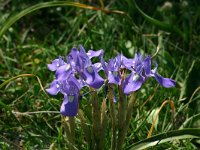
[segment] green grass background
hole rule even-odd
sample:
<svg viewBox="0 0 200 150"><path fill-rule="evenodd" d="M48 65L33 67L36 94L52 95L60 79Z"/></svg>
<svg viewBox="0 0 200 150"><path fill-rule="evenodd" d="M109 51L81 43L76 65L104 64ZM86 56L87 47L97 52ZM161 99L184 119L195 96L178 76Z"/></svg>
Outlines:
<svg viewBox="0 0 200 150"><path fill-rule="evenodd" d="M104 49L106 61L118 53L123 53L126 57L133 58L136 50L144 54L156 54L154 58L159 66L158 70L161 75L175 79L177 82L176 88L166 89L159 86L153 98L143 107L141 107L147 98L152 95L157 84L154 79L148 80L137 95L137 103L133 115L133 120L130 125L124 145L124 150L136 142L146 138L151 125L147 120L150 113L160 107L164 100L170 99L174 101L176 111L173 123L171 117L170 107L166 105L160 113L158 122L153 134L158 134L174 129L178 129L193 116L198 116L190 120L185 127L190 128L200 128L200 95L197 90L192 98L191 97L194 92L200 85L200 25L200 2L196 0L191 1L187 0L171 1L160 0L156 1L151 0L135 1L139 7L150 19L141 14L136 7L134 1L130 0L125 0L121 1L117 0L88 1L80 0L78 2L100 8L103 7L101 2L103 2L105 9L123 11L126 15L79 8L71 6L62 6L45 8L38 10L23 17L10 26L0 38L0 49L2 52L0 59L0 84L12 77L22 74L33 74L38 76L44 88L47 88L54 77L53 73L47 70L47 64L59 56L64 56L70 51L72 47L81 44L88 50L91 49L95 50ZM62 125L63 119L59 113L58 113L62 99L61 95L54 97L48 97L43 93L36 77L23 77L10 82L0 89L0 149L65 149L67 146L66 142L67 138ZM45 1L39 0L35 1L9 0L0 0L0 28L4 28L7 20L25 9ZM197 149L200 145L199 141L190 139L190 140L178 140L156 146L152 149ZM80 120L77 118L76 141L78 149L89 149L89 146L84 141L83 132L80 126ZM111 134L108 132L104 149L110 149ZM91 105L85 96L81 107L83 110ZM91 120L89 116L90 111L86 110L88 124L91 126ZM35 112L32 114L20 114L17 112ZM52 111L48 113L39 111Z"/></svg>

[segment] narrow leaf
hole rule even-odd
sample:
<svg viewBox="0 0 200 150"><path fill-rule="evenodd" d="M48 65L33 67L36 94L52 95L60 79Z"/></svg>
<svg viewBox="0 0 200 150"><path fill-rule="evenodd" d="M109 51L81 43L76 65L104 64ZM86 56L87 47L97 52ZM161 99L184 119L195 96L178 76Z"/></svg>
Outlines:
<svg viewBox="0 0 200 150"><path fill-rule="evenodd" d="M165 133L159 134L143 140L136 143L129 147L128 149L133 150L142 150L146 148L150 148L149 147L157 145L162 143L169 142L174 140L178 140L190 138L200 138L200 129L198 128L194 128L192 129L188 129L178 130L170 131Z"/></svg>

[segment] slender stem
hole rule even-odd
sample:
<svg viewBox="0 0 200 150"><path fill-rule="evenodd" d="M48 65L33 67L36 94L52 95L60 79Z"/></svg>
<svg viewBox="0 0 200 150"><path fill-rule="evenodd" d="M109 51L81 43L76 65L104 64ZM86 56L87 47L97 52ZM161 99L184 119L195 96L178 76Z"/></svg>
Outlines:
<svg viewBox="0 0 200 150"><path fill-rule="evenodd" d="M125 97L123 93L121 85L119 87L118 85L119 97L120 97L119 101L119 105L118 120L118 137L117 146L117 150L121 150L122 149L123 141L124 137L123 139L124 132L123 134L123 129L125 124L126 116L126 104Z"/></svg>
<svg viewBox="0 0 200 150"><path fill-rule="evenodd" d="M81 126L85 135L86 140L89 146L91 143L91 133L89 127L88 127L86 118L84 116L84 112L80 109L79 108L78 115L81 122Z"/></svg>
<svg viewBox="0 0 200 150"><path fill-rule="evenodd" d="M72 140L73 145L74 144L75 138L75 117L69 117L69 122L70 132Z"/></svg>
<svg viewBox="0 0 200 150"><path fill-rule="evenodd" d="M125 139L129 125L131 120L132 114L133 109L135 104L136 98L135 97L135 93L132 93L128 104L126 118L123 130L122 131L121 140L122 138L121 142L122 141L121 145L122 145Z"/></svg>
<svg viewBox="0 0 200 150"><path fill-rule="evenodd" d="M111 85L109 85L109 90L108 88L109 92L108 90L109 94L108 92L109 96L108 94L110 106L110 113L112 121L112 140L111 149L114 150L115 150L116 146L116 113L114 103L114 97Z"/></svg>
<svg viewBox="0 0 200 150"><path fill-rule="evenodd" d="M69 148L72 150L73 150L77 149L75 147L75 118L73 117L67 117L66 120L67 118L67 122L66 122L64 127L66 128L64 128L68 138L69 143L67 144L69 144Z"/></svg>
<svg viewBox="0 0 200 150"><path fill-rule="evenodd" d="M94 91L92 95L92 110L93 126L93 132L95 143L96 146L95 146L97 150L100 149L100 142L101 138L100 140L101 130L101 120L100 116L101 118L100 113L101 115L98 102L98 96L96 91Z"/></svg>
<svg viewBox="0 0 200 150"><path fill-rule="evenodd" d="M100 143L100 147L99 145L100 149L103 149L104 145L105 134L107 123L108 118L106 112L107 107L106 106L106 99L104 99L101 106L101 129L100 140L101 138Z"/></svg>

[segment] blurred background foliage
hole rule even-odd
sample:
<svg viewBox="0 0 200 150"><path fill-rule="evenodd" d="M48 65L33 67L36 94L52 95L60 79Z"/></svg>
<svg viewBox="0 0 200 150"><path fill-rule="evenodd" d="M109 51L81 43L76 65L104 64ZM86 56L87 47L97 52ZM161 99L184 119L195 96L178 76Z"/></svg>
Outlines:
<svg viewBox="0 0 200 150"><path fill-rule="evenodd" d="M124 11L127 15L111 13L108 14L101 11L91 10L68 6L58 7L53 7L41 9L27 15L12 25L1 38L0 43L0 48L3 52L3 56L7 63L1 58L0 61L0 83L2 83L7 79L20 74L29 73L38 75L46 89L53 78L53 74L47 70L47 64L60 55L65 56L73 46L77 46L82 43L86 49L104 49L105 53L105 59L107 60L118 53L122 53L129 58L133 57L136 50L144 54L149 54L154 55L156 52L155 59L159 66L159 72L164 76L171 77L177 81L177 86L173 89L166 89L159 87L154 98L145 105L138 117L148 117L144 112L150 112L160 106L165 99L173 99L177 109L177 113L174 128L178 128L190 117L200 112L199 100L200 96L198 91L189 104L189 100L196 88L200 87L200 35L200 0L178 0L174 1L156 0L150 0L136 1L139 8L149 16L171 26L175 26L184 34L185 39L175 32L164 30L157 25L147 20L135 7L134 1L130 0L125 0L121 1L115 0L108 1L108 0L97 1L91 0L76 0L78 2L96 7L103 7L101 2L103 2L105 9ZM51 146L56 143L58 147L62 147L67 135L62 135L61 118L59 114L40 114L24 116L22 115L13 115L1 105L0 114L0 134L3 142L0 141L0 146L7 148L10 145L17 145L25 147L32 147L39 148ZM62 97L48 98L43 94L37 81L35 78L19 78L0 90L1 97L0 100L8 106L10 110L17 112L37 111L48 110L54 111L59 109ZM0 28L4 26L6 21L12 16L33 5L48 1L39 0L35 1L11 0L0 0ZM135 131L127 135L128 136L126 145L145 138L149 130L150 126L144 125L144 119L139 121L140 126L135 122L132 123L130 128ZM139 92L138 101L138 106L142 106L143 102L153 93L156 83L152 78ZM167 130L171 118L165 118L169 114L169 107L159 116L166 119L160 119L156 133ZM200 127L199 117L188 127ZM181 107L187 103L188 107ZM77 140L81 143L81 137ZM182 146L186 146L183 141Z"/></svg>

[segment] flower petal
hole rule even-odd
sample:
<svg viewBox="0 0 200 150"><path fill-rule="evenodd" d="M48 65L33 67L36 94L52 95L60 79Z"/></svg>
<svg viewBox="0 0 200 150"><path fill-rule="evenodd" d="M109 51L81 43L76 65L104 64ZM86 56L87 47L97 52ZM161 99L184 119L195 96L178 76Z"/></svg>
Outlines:
<svg viewBox="0 0 200 150"><path fill-rule="evenodd" d="M93 65L97 71L98 72L103 69L102 64L100 63L97 63L93 64Z"/></svg>
<svg viewBox="0 0 200 150"><path fill-rule="evenodd" d="M158 83L162 86L168 88L173 87L177 84L176 83L174 80L167 78L165 78L160 75L155 73L154 76Z"/></svg>
<svg viewBox="0 0 200 150"><path fill-rule="evenodd" d="M94 57L98 57L103 55L103 50L93 51L94 50L89 50L87 54L87 55L89 58L90 59Z"/></svg>
<svg viewBox="0 0 200 150"><path fill-rule="evenodd" d="M71 116L76 116L78 112L78 100L79 102L78 97L78 95L65 95L64 98L64 100L61 106L60 111L63 116L69 116L73 117Z"/></svg>
<svg viewBox="0 0 200 150"><path fill-rule="evenodd" d="M52 61L52 63L47 65L49 70L52 71L56 71L58 67L59 68L61 66L65 64L65 63L60 56L59 58Z"/></svg>
<svg viewBox="0 0 200 150"><path fill-rule="evenodd" d="M122 56L122 64L126 69L133 70L133 67L135 63L134 59L129 59L124 56Z"/></svg>
<svg viewBox="0 0 200 150"><path fill-rule="evenodd" d="M144 81L143 77L138 75L139 74L136 74L132 72L125 80L123 84L123 88L124 94L130 94L132 92L136 91L141 88L142 85Z"/></svg>
<svg viewBox="0 0 200 150"><path fill-rule="evenodd" d="M57 80L67 79L70 74L72 73L72 69L70 64L66 64L60 67L56 70L56 76Z"/></svg>
<svg viewBox="0 0 200 150"><path fill-rule="evenodd" d="M151 57L149 54L144 60L144 71L146 76L149 76L151 73Z"/></svg>
<svg viewBox="0 0 200 150"><path fill-rule="evenodd" d="M104 79L98 74L96 69L92 66L90 66L86 68L85 69L83 73L84 77L83 78L88 85L96 89L100 88L104 83Z"/></svg>
<svg viewBox="0 0 200 150"><path fill-rule="evenodd" d="M55 80L50 84L50 88L46 89L47 92L52 95L57 95L57 94L60 90L60 85L57 80Z"/></svg>
<svg viewBox="0 0 200 150"><path fill-rule="evenodd" d="M68 54L66 60L67 58L67 63L71 64L72 67L75 68L78 54L79 54L79 50L78 52L77 48L72 48L71 52Z"/></svg>
<svg viewBox="0 0 200 150"><path fill-rule="evenodd" d="M108 74L108 83L112 83L115 84L120 85L121 81L120 83L121 79L121 77L118 71L109 71Z"/></svg>

